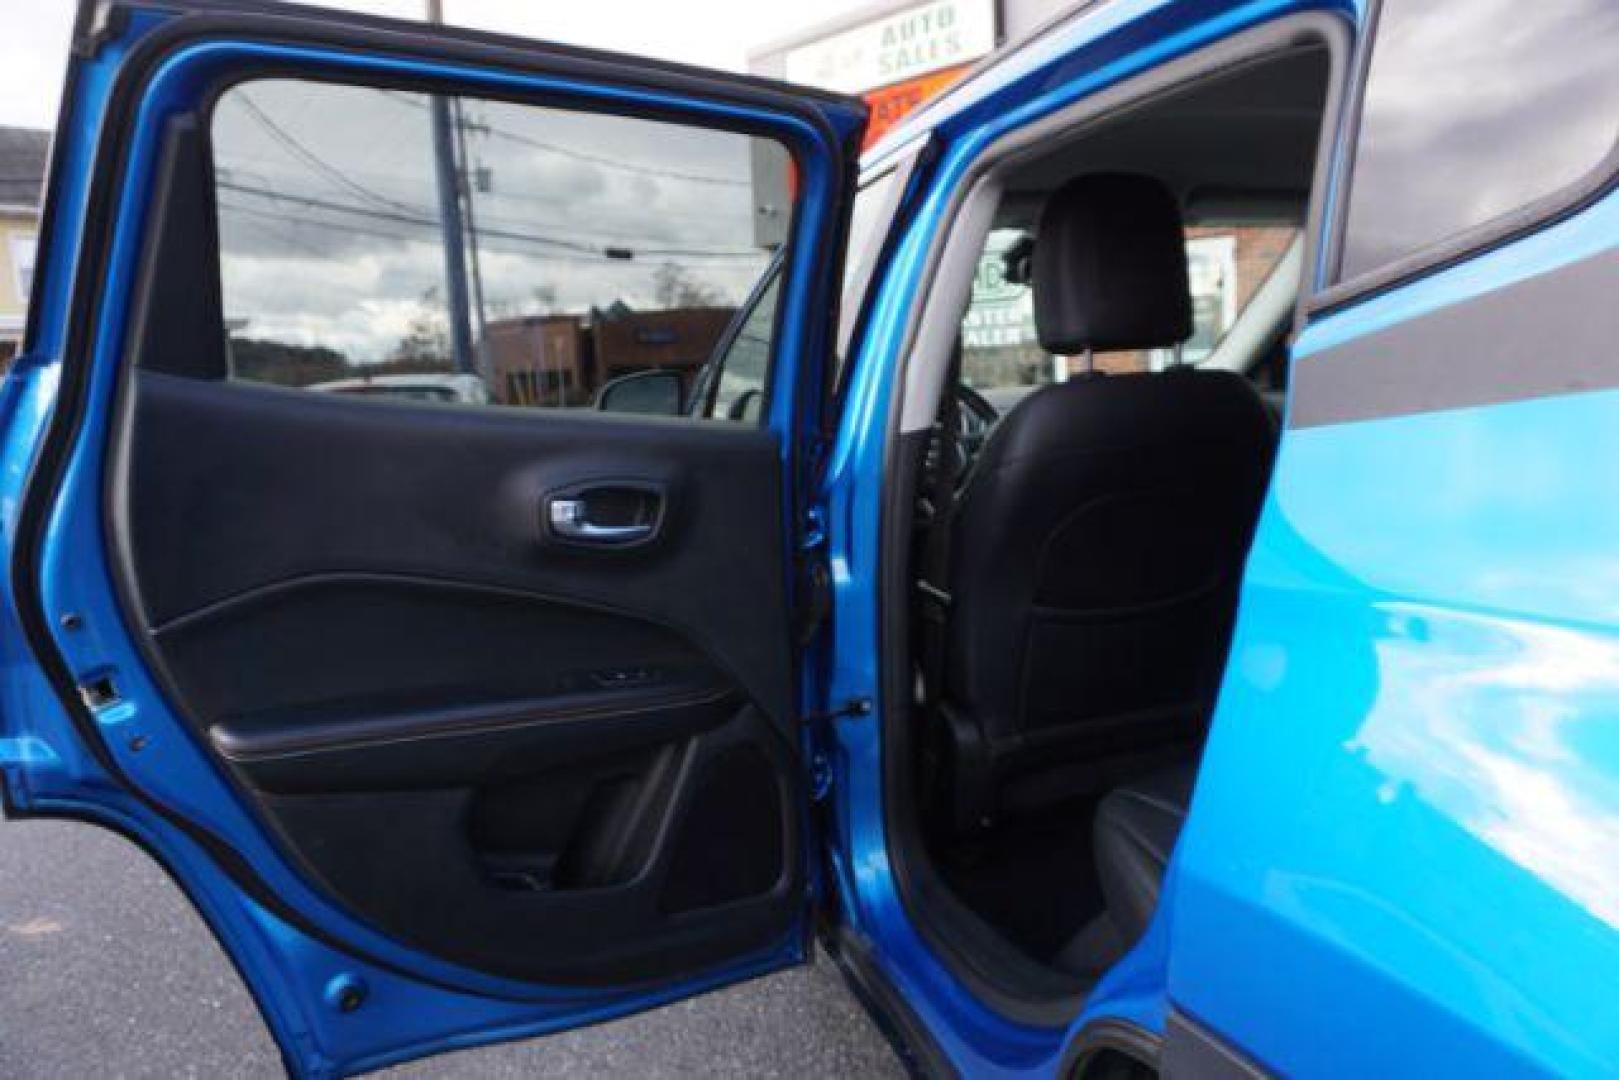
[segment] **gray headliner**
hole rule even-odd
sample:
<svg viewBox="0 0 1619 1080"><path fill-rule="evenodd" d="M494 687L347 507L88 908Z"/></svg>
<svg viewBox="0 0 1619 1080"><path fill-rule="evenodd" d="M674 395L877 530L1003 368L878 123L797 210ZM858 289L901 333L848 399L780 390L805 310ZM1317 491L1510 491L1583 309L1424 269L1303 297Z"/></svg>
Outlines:
<svg viewBox="0 0 1619 1080"><path fill-rule="evenodd" d="M1170 186L1193 214L1203 205L1221 219L1248 201L1269 207L1290 206L1300 213L1309 193L1326 93L1325 47L1303 51L1244 68L1143 107L1084 135L1080 140L1023 163L1004 179L1002 224L1031 224L1046 193L1077 173L1101 171L1139 172L1155 176Z"/></svg>

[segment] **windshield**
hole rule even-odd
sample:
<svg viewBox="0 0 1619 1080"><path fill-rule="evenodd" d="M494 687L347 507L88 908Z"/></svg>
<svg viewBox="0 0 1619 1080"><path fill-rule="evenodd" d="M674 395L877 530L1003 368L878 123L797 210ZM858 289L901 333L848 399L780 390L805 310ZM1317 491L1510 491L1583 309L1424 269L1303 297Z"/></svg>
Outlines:
<svg viewBox="0 0 1619 1080"><path fill-rule="evenodd" d="M1026 254L1029 234L1021 228L997 228L988 233L962 323L963 358L961 380L1003 413L1039 386L1064 381L1082 369L1082 359L1051 354L1040 345L1034 318L1032 288L1025 274L1008 274L1009 255ZM1193 333L1180 349L1159 348L1097 354L1093 361L1097 369L1110 372L1159 371L1179 363L1197 365L1208 361L1297 239L1300 230L1290 223L1188 226L1185 241L1193 314Z"/></svg>
<svg viewBox="0 0 1619 1080"><path fill-rule="evenodd" d="M762 406L782 268L779 255L762 283L733 322L735 334L724 338L695 390L691 413L710 418L755 421ZM901 171L897 166L868 181L858 191L852 208L841 294L837 357L840 379L852 332L866 288L870 284L899 192Z"/></svg>

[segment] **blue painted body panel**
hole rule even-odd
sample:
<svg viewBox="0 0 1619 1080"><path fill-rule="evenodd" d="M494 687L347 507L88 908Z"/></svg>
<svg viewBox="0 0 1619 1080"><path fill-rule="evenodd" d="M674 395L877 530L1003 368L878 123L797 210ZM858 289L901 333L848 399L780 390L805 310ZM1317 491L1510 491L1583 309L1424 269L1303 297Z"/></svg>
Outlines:
<svg viewBox="0 0 1619 1080"><path fill-rule="evenodd" d="M826 482L838 619L829 700L881 699L880 547L889 423L910 310L920 300L929 245L947 224L950 204L963 178L988 145L1012 130L1130 77L1244 29L1299 11L1335 12L1353 26L1362 18L1359 5L1287 3L1157 3L1124 1L1107 5L1038 40L967 84L960 94L894 134L873 153L874 162L919 137L925 123L939 150L936 166L885 272L873 286L877 291L855 361L847 405ZM885 821L879 708L872 716L837 722L838 828L832 838L849 920L866 936L899 991L952 1063L970 1075L1049 1075L1079 1030L1099 1020L1126 1021L1158 1034L1164 1028L1168 930L1162 916L1141 943L1092 992L1081 1015L1065 1026L1031 1027L1013 1022L971 993L916 929L890 863Z"/></svg>
<svg viewBox="0 0 1619 1080"><path fill-rule="evenodd" d="M1170 990L1174 999L1283 1072L1357 1076L1388 1069L1465 1074L1607 1074L1619 1060L1619 1001L1609 988L1619 961L1619 474L1619 393L1599 391L1288 432L1248 567L1239 626L1193 810L1177 856L1183 883L1173 918ZM1611 197L1564 222L1446 272L1321 320L1298 341L1295 364L1330 363L1321 350L1612 248L1619 239L1619 200Z"/></svg>
<svg viewBox="0 0 1619 1080"><path fill-rule="evenodd" d="M24 643L8 579L0 638L0 763L17 810L87 818L128 834L161 860L190 896L244 974L291 1069L314 1076L371 1069L398 1059L584 1024L652 1006L803 961L804 930L795 926L776 944L724 967L663 985L587 990L529 985L484 975L430 957L386 938L328 903L289 861L164 698L129 633L107 563L101 493L109 425L159 139L167 117L192 106L219 77L266 59L327 76L450 77L475 92L527 94L560 104L677 110L700 124L747 125L772 132L794 147L798 165L798 228L811 240L796 246L789 281L806 283L826 274L827 243L844 190L830 139L845 140L863 119L856 110L829 102L822 106L827 130L794 117L736 104L594 83L320 49L219 41L186 46L164 60L144 94L125 146L128 156L94 343L84 419L49 523L37 571L58 648L80 683L104 674L115 679L123 700L94 714L103 744L126 776L162 813L130 796L84 746ZM5 383L1 498L7 557L15 547L18 506L31 461L55 402L94 144L111 81L130 44L163 21L143 14L128 26L124 38L80 65L57 154L66 162L55 196L55 231L42 246L37 333ZM786 449L809 422L797 381L814 378L820 364L804 352L824 314L809 310L808 288L798 285L783 290L782 329L768 423ZM172 819L197 824L241 855L276 897L315 929L321 941L255 904ZM328 998L334 979L357 979L368 992L362 1008L345 1014ZM377 962L364 962L326 942L346 943ZM69 611L80 618L71 632L55 621Z"/></svg>
<svg viewBox="0 0 1619 1080"><path fill-rule="evenodd" d="M806 701L818 707L869 697L876 711L833 721L825 746L834 775L827 837L844 917L946 1058L971 1076L1049 1075L1082 1028L1109 1019L1161 1034L1173 1005L1264 1065L1287 1073L1345 1075L1392 1070L1474 1074L1603 1073L1619 1060L1619 1000L1606 986L1619 966L1619 517L1619 392L1598 392L1287 432L1248 567L1232 656L1190 817L1148 935L1096 986L1079 1017L1050 1027L1018 1024L973 995L917 929L893 874L884 808L880 545L899 366L930 249L972 164L1001 134L1239 30L1297 11L1324 10L1363 26L1364 2L1115 0L1010 54L878 147L875 160L924 135L937 145L873 294L822 489L836 616L807 668ZM9 579L0 590L0 764L19 808L86 815L136 836L172 869L239 963L282 1046L309 1072L345 1069L617 1015L800 960L802 937L679 985L590 992L510 984L435 961L389 942L325 904L286 862L162 702L126 634L101 551L101 452L124 313L121 301L103 311L89 417L40 567L48 612L82 612L86 629L58 642L79 675L114 670L128 701L98 718L112 754L145 792L240 849L284 900L333 939L355 943L387 965L363 964L291 927L243 896L181 831L122 792L83 748L22 644ZM84 176L117 46L83 66L76 120L62 135L64 209L46 249L36 343L0 391L0 528L9 552L26 468L54 403ZM1319 363L1331 347L1612 247L1619 232L1619 199L1614 198L1484 256L1314 321L1296 344L1295 364ZM156 126L215 70L243 60L243 47L219 44L171 60L138 124L110 292L126 297ZM805 357L783 356L769 422L787 444L803 422ZM830 219L838 183L807 153L800 162L806 236ZM425 65L305 51L289 60L330 71L387 65L403 74L446 73ZM367 983L372 1004L349 1016L325 1004L326 987L345 973ZM531 81L518 88L588 99L602 88ZM782 341L816 316L790 300ZM721 118L725 107L685 100L691 114ZM469 84L495 82L487 72L459 71ZM153 736L138 754L128 737Z"/></svg>

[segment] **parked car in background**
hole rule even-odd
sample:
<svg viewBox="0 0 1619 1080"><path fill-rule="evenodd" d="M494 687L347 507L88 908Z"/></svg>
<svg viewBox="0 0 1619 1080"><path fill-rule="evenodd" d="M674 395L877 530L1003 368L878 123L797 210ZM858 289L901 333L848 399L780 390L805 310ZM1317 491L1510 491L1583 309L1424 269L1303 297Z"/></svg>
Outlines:
<svg viewBox="0 0 1619 1080"><path fill-rule="evenodd" d="M417 374L413 375L388 375L371 378L355 378L308 384L307 389L326 393L374 396L402 400L468 404L488 404L489 396L485 382L478 375Z"/></svg>

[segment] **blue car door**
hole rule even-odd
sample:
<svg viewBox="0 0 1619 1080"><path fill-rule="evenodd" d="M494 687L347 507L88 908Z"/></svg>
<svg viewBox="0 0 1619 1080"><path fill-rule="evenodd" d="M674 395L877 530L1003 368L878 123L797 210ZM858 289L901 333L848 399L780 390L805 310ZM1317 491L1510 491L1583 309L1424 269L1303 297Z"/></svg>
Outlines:
<svg viewBox="0 0 1619 1080"><path fill-rule="evenodd" d="M180 883L245 977L293 1074L335 1076L454 1047L557 1030L660 1004L804 960L813 879L799 718L806 688L796 650L815 599L800 543L855 153L866 118L860 103L754 79L479 34L273 4L159 0L82 5L55 144L27 342L0 394L6 583L0 622L0 764L7 817L78 817L130 836ZM745 405L711 418L684 405L752 294Z"/></svg>
<svg viewBox="0 0 1619 1080"><path fill-rule="evenodd" d="M1251 554L1225 683L1157 929L1165 935L1170 1013L1164 1060L1185 1073L1244 1065L1288 1075L1608 1075L1619 1058L1619 1003L1610 986L1619 962L1619 795L1619 629L1614 554L1619 548L1619 193L1619 8L1603 0L1515 6L1510 17L1466 1L1386 0L1376 7L1322 237L1322 261L1291 363L1290 399L1272 487Z"/></svg>

